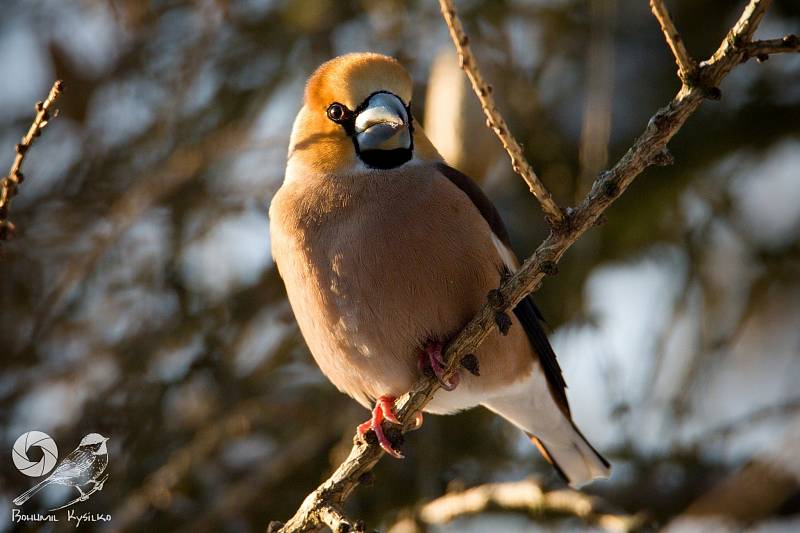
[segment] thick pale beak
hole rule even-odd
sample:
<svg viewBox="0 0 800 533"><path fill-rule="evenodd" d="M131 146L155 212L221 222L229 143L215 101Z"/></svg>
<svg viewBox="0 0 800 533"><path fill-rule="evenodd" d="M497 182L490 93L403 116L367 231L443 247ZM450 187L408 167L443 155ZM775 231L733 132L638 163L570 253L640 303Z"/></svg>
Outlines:
<svg viewBox="0 0 800 533"><path fill-rule="evenodd" d="M360 151L406 149L411 148L411 137L409 127L409 118L405 107L398 97L389 93L377 93L371 97L366 108L357 115L355 123L356 138Z"/></svg>

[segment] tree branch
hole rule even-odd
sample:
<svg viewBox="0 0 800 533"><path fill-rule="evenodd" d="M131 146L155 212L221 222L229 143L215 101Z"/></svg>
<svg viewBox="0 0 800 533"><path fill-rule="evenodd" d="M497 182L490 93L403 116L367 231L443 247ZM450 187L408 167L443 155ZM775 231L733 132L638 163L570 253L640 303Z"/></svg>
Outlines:
<svg viewBox="0 0 800 533"><path fill-rule="evenodd" d="M679 33L676 28L666 7L663 0L650 0L651 11L657 20L665 37L666 41L674 56L678 67L678 75L683 84L692 84L697 68L696 62L689 54Z"/></svg>
<svg viewBox="0 0 800 533"><path fill-rule="evenodd" d="M757 28L773 0L750 0L736 23L727 34L711 58L701 63L703 82L710 92L711 97L719 97L718 90L716 86L719 82L735 64L744 58L744 46L750 43Z"/></svg>
<svg viewBox="0 0 800 533"><path fill-rule="evenodd" d="M418 516L421 521L428 524L444 524L463 516L478 514L491 509L498 508L509 511L519 511L534 515L571 516L579 517L585 521L615 531L630 531L641 525L644 516L613 513L606 509L608 505L598 498L570 489L557 490L545 492L535 481L529 479L515 482L493 483L477 486L461 492L446 494L425 504L419 509Z"/></svg>
<svg viewBox="0 0 800 533"><path fill-rule="evenodd" d="M321 522L329 527L334 533L348 533L351 531L364 531L364 527L355 527L353 522L346 517L340 507L337 505L329 503L318 510Z"/></svg>
<svg viewBox="0 0 800 533"><path fill-rule="evenodd" d="M460 65L465 72L479 100L487 120L487 124L498 137L511 160L513 170L523 178L533 195L539 202L549 224L556 227L562 224L564 220L564 215L525 157L522 148L509 129L498 109L492 93L492 88L482 77L469 44L469 39L464 30L459 17L451 0L440 0L440 8L448 28L459 58Z"/></svg>
<svg viewBox="0 0 800 533"><path fill-rule="evenodd" d="M40 136L42 129L48 124L50 117L50 108L64 89L64 83L58 79L53 85L47 97L44 102L37 102L35 106L36 115L28 131L19 144L15 145L16 155L8 174L0 180L0 241L9 240L13 237L15 227L9 219L9 214L11 199L17 194L18 186L25 180L21 169L26 153L33 143L34 139Z"/></svg>
<svg viewBox="0 0 800 533"><path fill-rule="evenodd" d="M445 376L446 380L456 373L463 357L474 352L495 326L495 313L512 308L538 287L545 275L555 273L557 263L569 247L587 230L597 224L602 214L627 188L639 174L649 166L669 162L665 146L706 98L720 98L718 85L734 66L740 63L745 53L743 47L749 43L770 2L766 0L750 0L742 15L713 56L698 66L698 84L684 85L671 101L652 116L645 129L622 158L608 171L601 173L595 180L589 193L577 207L564 213L564 223L556 227L514 275L502 283L491 303L487 302L476 315L446 347L445 356L448 362ZM294 516L280 529L284 533L312 531L322 525L319 509L334 504L340 506L368 474L384 453L375 442L365 443L356 438L350 454L331 476L306 498ZM439 389L436 379L423 377L397 403L397 414L406 430L412 426L415 413L421 411ZM441 0L444 17L454 30L457 46L467 44L451 2ZM472 85L479 97L485 98L489 93L479 74ZM463 61L467 74L478 72L474 61Z"/></svg>
<svg viewBox="0 0 800 533"><path fill-rule="evenodd" d="M800 38L794 34L789 34L782 38L767 40L762 40L750 42L745 45L745 58L756 57L759 62L767 61L769 55L781 53L796 53L800 52Z"/></svg>

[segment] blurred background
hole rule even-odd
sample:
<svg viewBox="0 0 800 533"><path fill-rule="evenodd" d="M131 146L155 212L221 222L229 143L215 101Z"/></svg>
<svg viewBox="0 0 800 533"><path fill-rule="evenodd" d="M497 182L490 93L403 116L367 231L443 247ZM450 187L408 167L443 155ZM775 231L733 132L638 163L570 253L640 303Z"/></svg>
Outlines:
<svg viewBox="0 0 800 533"><path fill-rule="evenodd" d="M306 78L321 62L344 52L371 50L395 55L415 77L414 113L451 164L479 179L502 213L520 255L531 253L545 235L541 213L487 128L457 63L436 1L278 0L269 1L5 0L0 27L0 169L9 168L19 138L56 77L67 83L58 114L24 161L25 180L11 210L18 237L2 247L0 270L0 531L61 531L75 524L13 524L11 500L34 483L11 463L11 445L23 432L40 429L54 438L63 457L90 431L109 436L109 482L75 511L112 514L111 523L81 524L82 530L263 532L270 520L285 520L348 452L355 425L368 414L321 376L300 336L269 252L267 205L282 179L289 134ZM800 54L741 65L724 81L721 102L707 101L670 144L676 164L647 170L608 212L608 222L584 235L535 297L547 319L566 376L574 417L587 436L614 464L613 478L586 488L613 513L635 517L642 530L800 531L800 182ZM676 67L646 2L603 0L458 1L481 66L534 167L562 206L578 203L594 176L621 156L652 114L678 91ZM444 494L483 484L531 479L546 490L564 488L528 441L512 427L480 409L445 418L429 416L423 429L407 436L405 461L381 460L373 487L358 489L346 505L349 514L382 531L568 531L603 528L604 522L557 512L508 512L498 507L445 524L426 524L419 507ZM742 10L743 0L669 1L673 16L695 58L708 58ZM769 39L800 30L800 3L776 0L756 36ZM49 488L23 507L28 513L63 504L64 494Z"/></svg>

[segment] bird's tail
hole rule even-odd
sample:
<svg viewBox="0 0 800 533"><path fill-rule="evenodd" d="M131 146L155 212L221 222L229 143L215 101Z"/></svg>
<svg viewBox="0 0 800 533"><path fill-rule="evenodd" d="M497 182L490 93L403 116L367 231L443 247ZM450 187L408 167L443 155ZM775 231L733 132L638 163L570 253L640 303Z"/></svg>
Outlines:
<svg viewBox="0 0 800 533"><path fill-rule="evenodd" d="M547 444L537 436L528 434L531 440L537 447L544 457L556 470L559 474L570 486L577 488L596 479L608 478L610 474L610 465L604 457L600 455L575 426L571 423L571 431L567 430L567 434L557 441Z"/></svg>
<svg viewBox="0 0 800 533"><path fill-rule="evenodd" d="M19 506L23 504L27 501L34 495L45 487L51 479L47 478L34 486L13 500L14 505Z"/></svg>
<svg viewBox="0 0 800 533"><path fill-rule="evenodd" d="M501 397L492 399L483 405L505 418L524 431L546 459L566 482L575 488L599 478L607 478L610 474L610 464L592 446L569 418L558 406L552 398L543 377L539 378L537 371L523 386L515 387L514 393Z"/></svg>

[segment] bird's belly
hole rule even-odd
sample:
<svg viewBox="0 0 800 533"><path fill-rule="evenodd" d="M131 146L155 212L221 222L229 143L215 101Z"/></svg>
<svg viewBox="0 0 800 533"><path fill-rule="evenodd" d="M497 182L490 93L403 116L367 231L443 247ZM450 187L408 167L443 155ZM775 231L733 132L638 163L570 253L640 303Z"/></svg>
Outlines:
<svg viewBox="0 0 800 533"><path fill-rule="evenodd" d="M429 339L446 340L470 318L482 301L480 295L486 293L489 273L478 272L473 268L445 268L446 259L435 253L420 257L413 253L403 254L388 250L373 249L366 253L355 243L348 246L331 248L326 266L312 269L305 281L286 285L291 287L289 297L302 332L320 368L335 385L364 404L381 395L399 396L408 390L419 375L417 350ZM393 241L400 248L405 248L403 239Z"/></svg>
<svg viewBox="0 0 800 533"><path fill-rule="evenodd" d="M501 262L487 224L468 199L445 180L438 183L419 184L400 192L405 201L399 201L384 188L368 198L361 198L357 206L336 214L337 220L324 220L310 231L288 235L273 235L274 256L286 283L289 299L306 342L323 373L341 390L366 405L380 395L398 396L408 391L419 375L417 350L429 339L447 340L461 329L485 301L487 292L499 285ZM450 411L479 403L471 392L472 376L466 376L457 395L440 411ZM491 371L493 363L481 353L497 352L500 340L491 335L478 354L481 364ZM492 373L480 379L482 386L491 385Z"/></svg>
<svg viewBox="0 0 800 533"><path fill-rule="evenodd" d="M292 244L294 251L275 255L282 276L286 282L287 294L301 332L318 366L336 387L367 407L377 396L388 394L400 394L409 388L416 368L407 359L394 355L404 352L397 341L405 337L398 331L382 332L381 300L362 290L370 278L369 274L348 267L345 273L343 264L354 260L350 253L338 253L335 246L316 245L296 247Z"/></svg>

